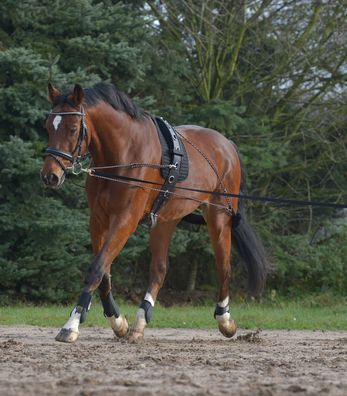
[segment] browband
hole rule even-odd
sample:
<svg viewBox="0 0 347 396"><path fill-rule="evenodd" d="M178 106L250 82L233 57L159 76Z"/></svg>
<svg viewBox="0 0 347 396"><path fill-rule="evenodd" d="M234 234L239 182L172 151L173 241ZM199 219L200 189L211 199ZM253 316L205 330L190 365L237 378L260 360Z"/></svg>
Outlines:
<svg viewBox="0 0 347 396"><path fill-rule="evenodd" d="M83 112L76 112L78 111L74 112L52 112L52 111L48 114L51 115L76 115L84 117L86 114Z"/></svg>

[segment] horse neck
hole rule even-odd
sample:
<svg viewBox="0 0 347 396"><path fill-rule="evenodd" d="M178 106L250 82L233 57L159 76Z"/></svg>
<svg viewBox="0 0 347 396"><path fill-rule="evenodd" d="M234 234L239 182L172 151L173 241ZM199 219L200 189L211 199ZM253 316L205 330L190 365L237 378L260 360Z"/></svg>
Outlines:
<svg viewBox="0 0 347 396"><path fill-rule="evenodd" d="M136 161L144 141L147 139L144 133L145 129L141 124L147 121L140 121L134 120L127 114L123 112L115 110L109 106L104 105L88 111L88 115L91 126L91 140L89 148L95 166L100 166L116 164L124 164Z"/></svg>

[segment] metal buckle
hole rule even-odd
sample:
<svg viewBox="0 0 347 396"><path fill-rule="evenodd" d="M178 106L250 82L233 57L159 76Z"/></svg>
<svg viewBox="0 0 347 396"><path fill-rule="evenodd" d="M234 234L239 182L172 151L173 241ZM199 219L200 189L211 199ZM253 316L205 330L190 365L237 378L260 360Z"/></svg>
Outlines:
<svg viewBox="0 0 347 396"><path fill-rule="evenodd" d="M231 216L233 216L235 212L234 211L232 207L233 206L227 205L229 206L225 208L226 212Z"/></svg>
<svg viewBox="0 0 347 396"><path fill-rule="evenodd" d="M151 212L150 214L151 224L151 228L155 227L157 223L157 221L158 215L155 213Z"/></svg>

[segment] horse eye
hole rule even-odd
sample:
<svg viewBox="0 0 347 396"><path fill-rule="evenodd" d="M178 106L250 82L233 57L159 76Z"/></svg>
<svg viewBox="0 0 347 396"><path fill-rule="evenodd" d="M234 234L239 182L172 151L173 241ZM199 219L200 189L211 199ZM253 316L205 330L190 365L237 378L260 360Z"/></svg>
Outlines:
<svg viewBox="0 0 347 396"><path fill-rule="evenodd" d="M71 133L74 134L77 132L77 127L73 127L72 129L71 127Z"/></svg>

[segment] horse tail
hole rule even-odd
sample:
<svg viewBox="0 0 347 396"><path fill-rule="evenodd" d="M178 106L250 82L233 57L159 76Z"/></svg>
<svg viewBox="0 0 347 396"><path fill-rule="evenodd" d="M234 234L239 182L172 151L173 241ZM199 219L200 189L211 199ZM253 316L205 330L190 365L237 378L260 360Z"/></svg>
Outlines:
<svg viewBox="0 0 347 396"><path fill-rule="evenodd" d="M235 247L246 266L248 273L248 277L249 289L253 295L259 295L263 290L266 283L266 279L270 269L270 264L261 241L252 227L247 220L245 200L243 199L239 199L238 204L238 210L236 216L234 215L236 221L233 221L233 229L232 236ZM245 193L245 169L238 151L235 145L239 157L241 170L241 177L240 194Z"/></svg>

